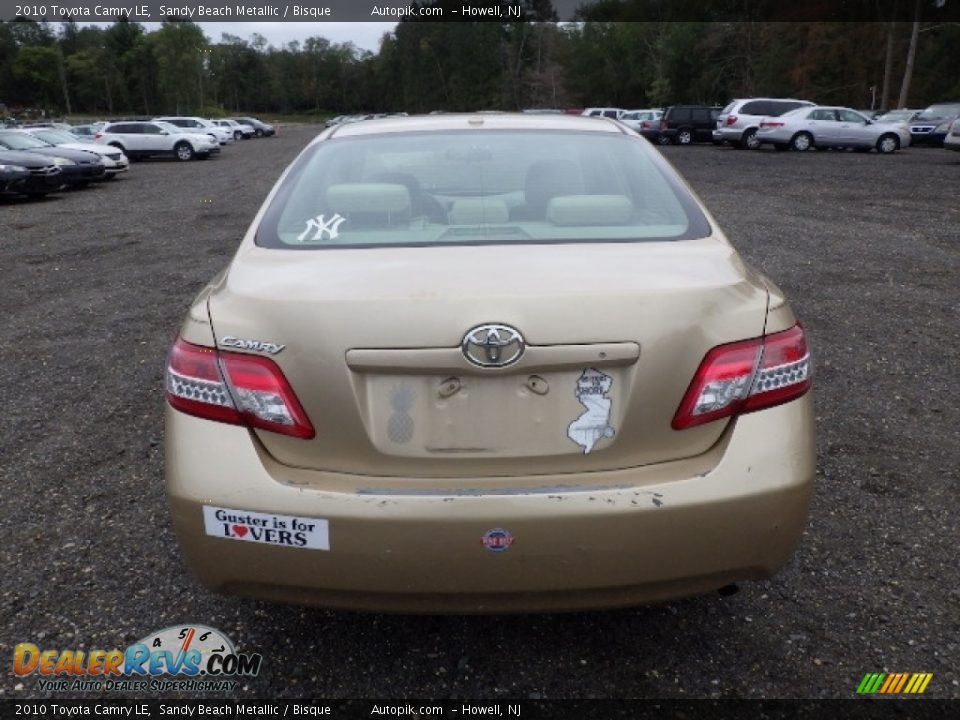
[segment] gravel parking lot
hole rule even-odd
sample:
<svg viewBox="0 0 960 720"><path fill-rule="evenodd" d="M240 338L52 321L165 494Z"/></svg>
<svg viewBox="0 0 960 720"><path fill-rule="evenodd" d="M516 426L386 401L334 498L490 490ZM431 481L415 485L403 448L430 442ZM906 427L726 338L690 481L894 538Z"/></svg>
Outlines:
<svg viewBox="0 0 960 720"><path fill-rule="evenodd" d="M0 658L6 669L0 697L40 697L35 676L19 679L9 671L14 644L27 641L54 648L121 648L154 630L189 621L223 629L242 651L263 653L263 670L238 693L250 697L594 698L599 697L850 697L866 671L933 672L926 696L960 698L960 568L956 556L960 512L960 322L960 153L915 148L890 156L829 152L796 153L750 152L709 146L664 148L746 257L781 284L808 329L816 364L819 472L810 525L794 562L773 581L745 585L732 597L710 595L663 605L600 613L494 617L401 617L334 612L213 596L196 585L181 565L162 489L162 376L165 354L191 297L226 263L274 179L317 130L291 126L276 138L239 143L208 162L136 162L126 178L36 202L0 199L0 300L6 328L0 365L0 504L3 583L0 599Z"/></svg>

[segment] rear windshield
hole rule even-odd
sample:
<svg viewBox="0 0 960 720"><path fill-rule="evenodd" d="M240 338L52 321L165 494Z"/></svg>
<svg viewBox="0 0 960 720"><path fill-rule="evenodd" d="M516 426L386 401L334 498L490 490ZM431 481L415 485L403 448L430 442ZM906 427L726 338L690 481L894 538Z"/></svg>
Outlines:
<svg viewBox="0 0 960 720"><path fill-rule="evenodd" d="M297 160L267 211L256 236L261 247L304 248L577 242L619 242L687 239L707 236L711 229L695 201L656 152L635 136L610 133L494 131L412 133L332 139L313 145Z"/></svg>

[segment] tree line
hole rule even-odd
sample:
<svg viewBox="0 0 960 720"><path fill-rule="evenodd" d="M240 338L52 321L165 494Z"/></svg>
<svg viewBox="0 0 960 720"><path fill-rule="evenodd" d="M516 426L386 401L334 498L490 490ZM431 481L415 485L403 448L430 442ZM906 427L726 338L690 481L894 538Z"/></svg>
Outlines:
<svg viewBox="0 0 960 720"><path fill-rule="evenodd" d="M925 3L918 0L912 19L892 21L800 22L678 20L623 22L612 10L624 4L611 0L572 23L559 23L549 0L523 0L524 18L501 22L447 22L403 21L382 37L377 53L363 50L350 43L334 43L319 35L276 47L257 34L245 39L225 32L218 38L207 37L202 25L183 21L164 21L156 31L121 18L108 27L17 20L0 24L0 101L10 110L33 108L56 114L83 114L92 116L243 113L328 115L358 112L405 112L503 110L597 106L657 107L678 103L725 104L730 98L764 95L802 98L863 108L922 106L936 101L960 99L960 23L924 21Z"/></svg>

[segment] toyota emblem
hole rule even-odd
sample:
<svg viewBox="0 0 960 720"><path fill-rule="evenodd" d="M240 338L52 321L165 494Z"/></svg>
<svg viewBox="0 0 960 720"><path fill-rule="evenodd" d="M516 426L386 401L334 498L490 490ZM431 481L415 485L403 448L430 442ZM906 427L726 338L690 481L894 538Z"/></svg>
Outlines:
<svg viewBox="0 0 960 720"><path fill-rule="evenodd" d="M520 332L510 326L495 324L489 324L476 327L467 332L462 342L462 351L467 360L480 367L505 367L518 361L524 353L525 347L525 342Z"/></svg>

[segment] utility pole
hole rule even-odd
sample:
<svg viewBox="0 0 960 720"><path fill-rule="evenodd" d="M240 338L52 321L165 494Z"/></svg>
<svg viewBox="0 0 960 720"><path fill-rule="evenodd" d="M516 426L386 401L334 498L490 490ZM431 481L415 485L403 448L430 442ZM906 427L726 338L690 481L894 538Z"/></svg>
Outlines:
<svg viewBox="0 0 960 720"><path fill-rule="evenodd" d="M898 108L906 108L907 104L914 66L920 26L920 17L922 0L916 0L915 7L914 18L910 42L898 104Z"/></svg>

